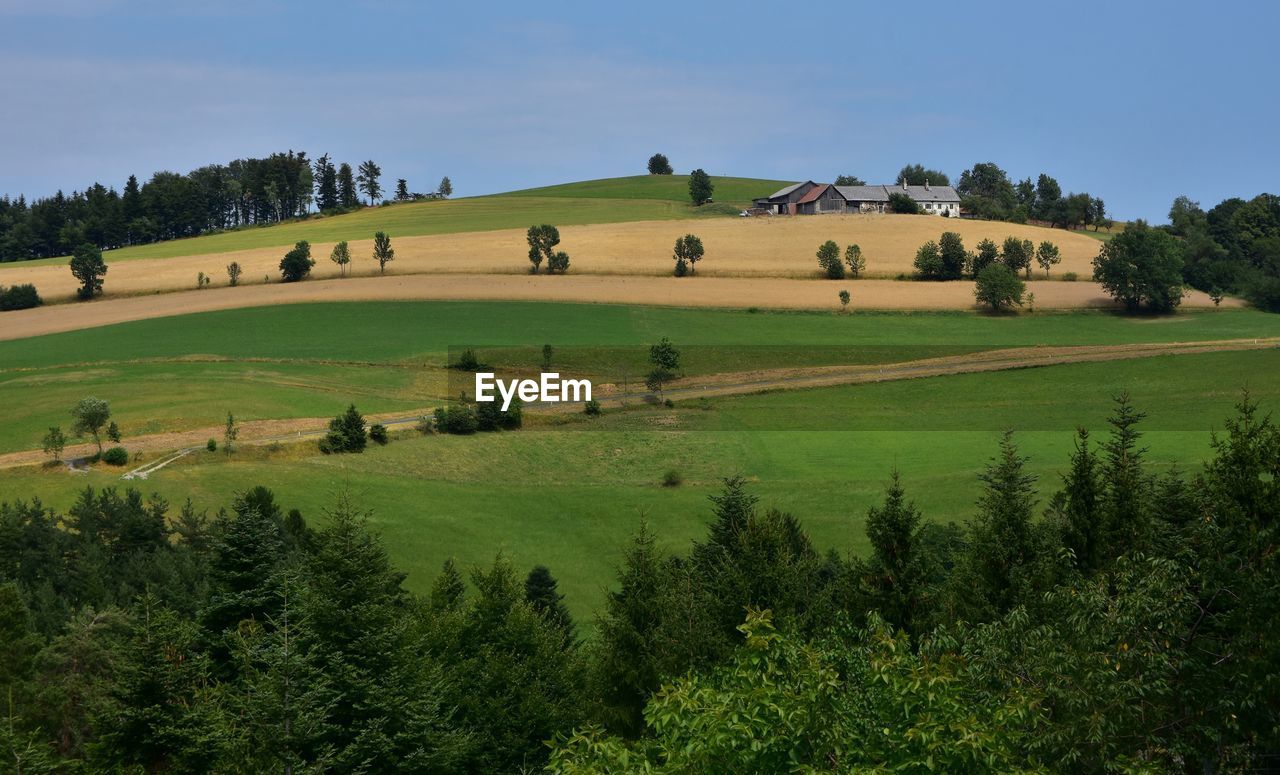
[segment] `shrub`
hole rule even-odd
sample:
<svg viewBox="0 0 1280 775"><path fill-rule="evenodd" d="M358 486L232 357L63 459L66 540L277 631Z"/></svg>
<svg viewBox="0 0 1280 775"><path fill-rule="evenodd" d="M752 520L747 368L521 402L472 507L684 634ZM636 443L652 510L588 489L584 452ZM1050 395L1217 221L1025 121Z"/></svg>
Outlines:
<svg viewBox="0 0 1280 775"><path fill-rule="evenodd" d="M345 412L330 421L328 431L318 447L325 454L364 452L367 442L365 420L352 403Z"/></svg>
<svg viewBox="0 0 1280 775"><path fill-rule="evenodd" d="M480 363L476 354L472 348L466 348L459 356L458 360L451 368L463 371L475 372L484 369L483 364Z"/></svg>
<svg viewBox="0 0 1280 775"><path fill-rule="evenodd" d="M470 408L464 405L455 405L445 408L437 408L434 413L434 424L437 431L458 435L468 435L476 432L478 428L476 415Z"/></svg>
<svg viewBox="0 0 1280 775"><path fill-rule="evenodd" d="M127 451L122 447L117 446L108 449L102 453L101 459L104 463L115 466L123 466L127 464L129 459Z"/></svg>
<svg viewBox="0 0 1280 775"><path fill-rule="evenodd" d="M1246 299L1257 308L1270 312L1280 312L1280 278L1268 277L1259 277L1249 284L1245 291Z"/></svg>
<svg viewBox="0 0 1280 775"><path fill-rule="evenodd" d="M979 273L975 287L975 296L978 301L989 306L994 312L1000 312L1012 306L1022 304L1025 284L1013 270L1002 264L993 264L986 267Z"/></svg>
<svg viewBox="0 0 1280 775"><path fill-rule="evenodd" d="M206 444L206 448L208 452L216 452L217 448L217 441L213 438L209 438Z"/></svg>
<svg viewBox="0 0 1280 775"><path fill-rule="evenodd" d="M677 471L673 469L664 473L662 480L662 486L670 488L679 486L683 480L681 474Z"/></svg>
<svg viewBox="0 0 1280 775"><path fill-rule="evenodd" d="M433 418L426 416L421 416L415 426L415 430L424 435L434 434L436 427Z"/></svg>
<svg viewBox="0 0 1280 775"><path fill-rule="evenodd" d="M843 289L839 292L838 297L843 309L847 309L851 299L850 293L847 289Z"/></svg>
<svg viewBox="0 0 1280 775"><path fill-rule="evenodd" d="M674 276L679 277L685 277L688 273L688 263L682 258L677 260L674 270Z"/></svg>
<svg viewBox="0 0 1280 775"><path fill-rule="evenodd" d="M385 426L379 423L374 423L369 427L368 434L369 439L380 445L384 445L388 443L388 432Z"/></svg>
<svg viewBox="0 0 1280 775"><path fill-rule="evenodd" d="M563 251L557 251L549 256L547 260L548 273L557 273L564 274L568 269L570 262L569 255Z"/></svg>
<svg viewBox="0 0 1280 775"><path fill-rule="evenodd" d="M841 261L839 246L834 241L828 240L821 245L816 253L817 260L820 267L828 279L843 279L845 271L844 265Z"/></svg>
<svg viewBox="0 0 1280 775"><path fill-rule="evenodd" d="M297 242L294 248L288 252L280 262L279 267L284 282L294 282L302 280L308 276L315 263L310 254L309 242L303 240Z"/></svg>
<svg viewBox="0 0 1280 775"><path fill-rule="evenodd" d="M39 306L43 303L34 285L28 283L12 286L0 293L0 311L6 311L26 309Z"/></svg>
<svg viewBox="0 0 1280 775"><path fill-rule="evenodd" d="M892 213L903 214L919 214L919 207L915 201L905 193L899 192L894 192L889 195L888 200L888 211Z"/></svg>
<svg viewBox="0 0 1280 775"><path fill-rule="evenodd" d="M1078 280L1078 274L1075 272L1067 272L1063 274L1062 279L1065 281L1074 282Z"/></svg>
<svg viewBox="0 0 1280 775"><path fill-rule="evenodd" d="M583 413L591 417L596 417L601 415L602 411L600 403L595 399L591 399L585 403Z"/></svg>
<svg viewBox="0 0 1280 775"><path fill-rule="evenodd" d="M668 398L663 403L666 408L674 408L675 405L673 400Z"/></svg>
<svg viewBox="0 0 1280 775"><path fill-rule="evenodd" d="M226 270L230 287L235 287L238 285L242 272L242 268L238 262L234 261L227 265Z"/></svg>
<svg viewBox="0 0 1280 775"><path fill-rule="evenodd" d="M937 242L930 241L919 247L914 263L918 277L925 280L941 280L946 278L946 270Z"/></svg>

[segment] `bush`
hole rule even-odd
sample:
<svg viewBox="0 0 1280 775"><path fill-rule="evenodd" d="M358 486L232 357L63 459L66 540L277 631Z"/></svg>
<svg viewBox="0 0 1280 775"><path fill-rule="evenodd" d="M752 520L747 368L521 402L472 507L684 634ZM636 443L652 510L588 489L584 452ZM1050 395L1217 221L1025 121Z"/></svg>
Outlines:
<svg viewBox="0 0 1280 775"><path fill-rule="evenodd" d="M685 277L688 273L688 264L682 257L676 261L674 272L674 276L679 277Z"/></svg>
<svg viewBox="0 0 1280 775"><path fill-rule="evenodd" d="M330 421L328 431L318 447L324 454L347 453L360 453L365 449L367 442L364 418L352 403L345 412Z"/></svg>
<svg viewBox="0 0 1280 775"><path fill-rule="evenodd" d="M678 471L674 470L669 470L663 475L662 482L662 486L670 488L679 486L683 480L681 475Z"/></svg>
<svg viewBox="0 0 1280 775"><path fill-rule="evenodd" d="M841 261L839 246L834 241L828 240L821 245L815 254L820 268L829 279L844 279L844 265Z"/></svg>
<svg viewBox="0 0 1280 775"><path fill-rule="evenodd" d="M418 419L417 423L415 426L415 430L424 435L434 434L436 428L433 418L427 416L423 416Z"/></svg>
<svg viewBox="0 0 1280 775"><path fill-rule="evenodd" d="M375 423L370 426L368 432L368 438L376 443L380 445L384 445L388 443L388 432L385 426L379 423Z"/></svg>
<svg viewBox="0 0 1280 775"><path fill-rule="evenodd" d="M294 248L288 252L280 262L279 267L284 282L292 282L299 281L307 277L315 263L310 254L309 242L303 240L296 243Z"/></svg>
<svg viewBox="0 0 1280 775"><path fill-rule="evenodd" d="M437 408L434 413L434 424L437 431L458 435L467 435L475 433L478 428L476 415L469 407L462 405L455 405L445 408Z"/></svg>
<svg viewBox="0 0 1280 775"><path fill-rule="evenodd" d="M12 286L0 293L0 311L6 311L26 309L39 306L43 303L34 285L28 283Z"/></svg>
<svg viewBox="0 0 1280 775"><path fill-rule="evenodd" d="M894 192L889 195L888 200L888 211L892 213L903 214L919 214L919 206L911 197L904 193L900 192Z"/></svg>
<svg viewBox="0 0 1280 775"><path fill-rule="evenodd" d="M975 296L978 301L989 306L996 313L1013 306L1022 304L1025 285L1015 272L1002 264L993 264L984 268L978 275L975 288Z"/></svg>
<svg viewBox="0 0 1280 775"><path fill-rule="evenodd" d="M938 244L933 241L928 241L918 249L914 264L918 277L925 280L941 280L946 279L947 273Z"/></svg>
<svg viewBox="0 0 1280 775"><path fill-rule="evenodd" d="M206 450L209 452L216 452L217 448L217 441L213 438L209 438L206 444Z"/></svg>
<svg viewBox="0 0 1280 775"><path fill-rule="evenodd" d="M602 411L600 403L595 399L591 399L585 403L583 413L591 417L596 417L601 415Z"/></svg>
<svg viewBox="0 0 1280 775"><path fill-rule="evenodd" d="M1075 282L1078 280L1078 274L1075 272L1067 272L1062 275L1062 278L1064 281Z"/></svg>
<svg viewBox="0 0 1280 775"><path fill-rule="evenodd" d="M470 348L466 348L460 355L457 362L451 368L463 371L476 372L484 369L484 365L480 363L474 350Z"/></svg>
<svg viewBox="0 0 1280 775"><path fill-rule="evenodd" d="M106 450L101 454L101 459L104 463L115 466L123 466L127 464L129 459L127 451L122 447L117 446Z"/></svg>

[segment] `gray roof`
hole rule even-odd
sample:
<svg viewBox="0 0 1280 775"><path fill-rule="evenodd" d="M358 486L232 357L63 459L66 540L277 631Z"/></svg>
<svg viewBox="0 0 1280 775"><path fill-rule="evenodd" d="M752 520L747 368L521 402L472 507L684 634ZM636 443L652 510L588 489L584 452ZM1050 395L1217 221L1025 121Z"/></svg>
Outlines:
<svg viewBox="0 0 1280 775"><path fill-rule="evenodd" d="M804 181L783 188L769 196L768 199L773 199L787 196L801 187L810 183L812 181Z"/></svg>
<svg viewBox="0 0 1280 775"><path fill-rule="evenodd" d="M836 190L848 201L861 202L887 202L890 193L905 193L917 202L960 202L960 197L952 186L908 186L904 189L901 185L835 186Z"/></svg>
<svg viewBox="0 0 1280 775"><path fill-rule="evenodd" d="M835 186L836 191L849 201L864 202L868 201L877 202L886 202L889 196L884 185L863 185L861 186Z"/></svg>

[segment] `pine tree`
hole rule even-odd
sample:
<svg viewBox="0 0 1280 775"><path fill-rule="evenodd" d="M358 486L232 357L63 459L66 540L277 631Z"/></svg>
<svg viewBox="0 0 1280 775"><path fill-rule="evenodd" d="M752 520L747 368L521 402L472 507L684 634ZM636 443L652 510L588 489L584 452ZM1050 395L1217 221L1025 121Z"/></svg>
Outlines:
<svg viewBox="0 0 1280 775"><path fill-rule="evenodd" d="M612 728L629 737L637 736L644 727L642 711L650 695L659 688L661 676L658 667L658 659L662 648L660 624L663 612L663 587L659 555L654 534L649 529L646 521L642 519L638 530L625 552L622 566L619 570L618 591L608 593L604 611L596 621L600 645L595 665L595 683L608 711L606 718Z"/></svg>
<svg viewBox="0 0 1280 775"><path fill-rule="evenodd" d="M337 185L339 205L344 208L353 208L358 206L357 188L353 171L350 165L344 162L338 167L337 176Z"/></svg>
<svg viewBox="0 0 1280 775"><path fill-rule="evenodd" d="M1063 478L1063 498L1062 509L1064 546L1074 552L1076 567L1088 574L1102 565L1103 541L1100 504L1101 486L1098 475L1098 463L1096 455L1089 449L1089 432L1083 428L1077 430L1077 437L1069 471Z"/></svg>
<svg viewBox="0 0 1280 775"><path fill-rule="evenodd" d="M723 552L734 552L749 521L754 515L758 497L747 492L745 479L739 475L723 480L723 490L721 494L709 496L709 500L713 503L715 517L709 529L709 535L706 543L695 546L692 556L695 562L709 554L717 554Z"/></svg>
<svg viewBox="0 0 1280 775"><path fill-rule="evenodd" d="M267 621L278 614L280 581L278 574L287 556L279 525L279 511L269 490L259 486L237 497L230 515L222 514L216 527L219 536L214 545L210 563L208 600L201 612L201 623L216 644L224 632L233 629L243 620Z"/></svg>
<svg viewBox="0 0 1280 775"><path fill-rule="evenodd" d="M906 500L899 473L894 470L883 505L869 509L866 521L866 532L872 548L868 571L873 603L887 622L911 632L923 585L925 581L920 554L919 528L921 516L915 504Z"/></svg>
<svg viewBox="0 0 1280 775"><path fill-rule="evenodd" d="M329 155L325 154L317 158L314 164L314 178L316 189L316 201L317 207L322 213L337 208L341 203L338 184L338 174ZM347 167L348 175L351 169Z"/></svg>
<svg viewBox="0 0 1280 775"><path fill-rule="evenodd" d="M1115 558L1141 546L1148 540L1151 517L1149 507L1153 481L1144 471L1144 459L1147 448L1137 446L1142 434L1137 430L1137 426L1146 416L1131 405L1129 395L1124 393L1115 399L1115 409L1107 421L1112 429L1110 438L1103 444L1104 462L1102 469L1104 522L1102 547L1107 559Z"/></svg>
<svg viewBox="0 0 1280 775"><path fill-rule="evenodd" d="M979 477L983 484L983 492L978 501L978 515L972 527L971 548L971 568L978 605L988 613L1002 613L1031 597L1034 567L1038 559L1036 535L1033 529L1034 489L1035 476L1025 471L1026 458L1019 455L1011 432L1005 432L1001 441L999 454Z"/></svg>
<svg viewBox="0 0 1280 775"><path fill-rule="evenodd" d="M381 174L381 168L372 160L368 160L360 164L356 180L360 189L367 195L370 206L381 196L382 191L379 181Z"/></svg>
<svg viewBox="0 0 1280 775"><path fill-rule="evenodd" d="M546 566L538 565L533 568L525 579L525 599L535 610L564 631L567 637L573 640L574 624L568 609L563 603L563 595L558 592L558 583Z"/></svg>
<svg viewBox="0 0 1280 775"><path fill-rule="evenodd" d="M447 558L443 564L441 572L433 583L429 598L429 605L432 610L438 612L453 612L458 610L463 602L465 591L465 584L455 565L453 558Z"/></svg>

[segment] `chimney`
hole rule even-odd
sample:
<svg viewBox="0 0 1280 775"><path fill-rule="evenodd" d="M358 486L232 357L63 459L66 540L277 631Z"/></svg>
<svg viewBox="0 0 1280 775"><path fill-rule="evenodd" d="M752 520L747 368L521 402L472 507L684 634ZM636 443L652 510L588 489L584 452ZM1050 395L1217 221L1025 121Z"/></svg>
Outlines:
<svg viewBox="0 0 1280 775"><path fill-rule="evenodd" d="M929 182L927 178L926 178L924 186L925 190L928 191L930 190Z"/></svg>
<svg viewBox="0 0 1280 775"><path fill-rule="evenodd" d="M908 189L908 185L906 177L904 176L902 180L902 187L905 192Z"/></svg>

